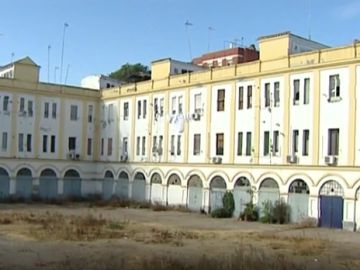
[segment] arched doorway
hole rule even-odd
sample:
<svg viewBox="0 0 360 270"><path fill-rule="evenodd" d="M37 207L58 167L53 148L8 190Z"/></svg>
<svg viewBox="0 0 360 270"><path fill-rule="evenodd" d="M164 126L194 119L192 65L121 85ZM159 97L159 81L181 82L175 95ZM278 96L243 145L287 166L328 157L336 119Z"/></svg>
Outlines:
<svg viewBox="0 0 360 270"><path fill-rule="evenodd" d="M162 203L162 180L160 174L156 173L154 173L151 177L151 194L150 199L151 197L151 203Z"/></svg>
<svg viewBox="0 0 360 270"><path fill-rule="evenodd" d="M135 175L132 188L132 199L138 202L143 202L145 201L146 183L145 176L143 173L139 172Z"/></svg>
<svg viewBox="0 0 360 270"><path fill-rule="evenodd" d="M200 211L203 207L203 187L202 182L199 176L197 175L192 175L189 180L188 183L188 208L192 211Z"/></svg>
<svg viewBox="0 0 360 270"><path fill-rule="evenodd" d="M51 169L44 169L41 173L39 179L39 194L40 198L47 200L49 199L53 199L57 198L58 194L58 177L57 177L55 172Z"/></svg>
<svg viewBox="0 0 360 270"><path fill-rule="evenodd" d="M170 205L181 205L182 203L182 190L180 177L176 174L172 174L168 179L167 190L167 204Z"/></svg>
<svg viewBox="0 0 360 270"><path fill-rule="evenodd" d="M22 198L26 199L30 199L32 194L32 175L31 171L27 168L22 168L17 172L16 179L16 195Z"/></svg>
<svg viewBox="0 0 360 270"><path fill-rule="evenodd" d="M119 198L124 199L128 199L129 195L129 178L128 174L124 171L122 171L119 175L116 188L116 194Z"/></svg>
<svg viewBox="0 0 360 270"><path fill-rule="evenodd" d="M243 176L238 178L235 184L233 192L235 207L233 216L237 217L241 216L240 215L244 210L246 206L246 204L250 203L252 197L251 196L251 190L250 181L245 177Z"/></svg>
<svg viewBox="0 0 360 270"><path fill-rule="evenodd" d="M343 200L344 192L342 186L337 182L333 180L329 180L321 187L320 192L320 215L319 224L321 227L334 228L343 228L343 212L344 198Z"/></svg>
<svg viewBox="0 0 360 270"><path fill-rule="evenodd" d="M259 189L258 200L259 216L261 217L264 215L263 210L264 212L264 207L267 202L270 202L273 207L275 203L280 197L279 187L276 181L272 178L267 178L262 181L262 182Z"/></svg>
<svg viewBox="0 0 360 270"><path fill-rule="evenodd" d="M81 179L79 173L75 170L71 169L67 171L66 172L64 176L64 185L63 193L65 198L69 198L76 199L81 198Z"/></svg>
<svg viewBox="0 0 360 270"><path fill-rule="evenodd" d="M291 184L289 188L288 199L288 203L291 209L290 214L290 222L294 223L299 222L308 216L309 194L309 188L305 181L301 179L295 179Z"/></svg>
<svg viewBox="0 0 360 270"><path fill-rule="evenodd" d="M227 188L225 180L220 176L216 176L214 177L213 177L210 183L210 212L223 207L223 197L226 192L226 188Z"/></svg>
<svg viewBox="0 0 360 270"><path fill-rule="evenodd" d="M104 200L110 200L113 194L114 178L114 177L113 173L111 171L107 170L105 173L104 179L102 183L102 195Z"/></svg>
<svg viewBox="0 0 360 270"><path fill-rule="evenodd" d="M10 178L6 170L0 167L0 200L4 199L8 197L10 193Z"/></svg>

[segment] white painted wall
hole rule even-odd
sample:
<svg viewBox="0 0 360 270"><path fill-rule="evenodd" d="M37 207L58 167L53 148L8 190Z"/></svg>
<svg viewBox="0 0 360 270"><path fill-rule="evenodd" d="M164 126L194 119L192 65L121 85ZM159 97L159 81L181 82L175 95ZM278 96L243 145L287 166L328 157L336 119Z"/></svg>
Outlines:
<svg viewBox="0 0 360 270"><path fill-rule="evenodd" d="M208 141L208 137L206 133L207 116L209 113L210 108L207 104L207 88L203 87L199 88L195 88L190 90L189 107L189 111L190 117L188 123L189 123L188 156L188 163L195 163L208 162L208 158L206 156L206 149ZM200 120L194 120L191 114L195 113L195 95L201 95L201 107ZM194 155L194 134L200 134L200 155Z"/></svg>
<svg viewBox="0 0 360 270"><path fill-rule="evenodd" d="M283 147L284 149L283 142L284 136L286 136L284 133L284 126L283 122L284 118L284 106L285 102L284 97L284 81L283 77L273 77L271 78L261 79L260 96L260 149L260 157L259 162L262 164L282 164L282 157L284 154ZM279 152L274 154L273 154L271 150L272 148L270 143L270 154L264 157L264 131L270 131L270 141L273 142L273 131L279 130ZM275 81L280 83L280 106L275 108L274 103L274 85ZM265 108L265 84L270 82L270 108Z"/></svg>
<svg viewBox="0 0 360 270"><path fill-rule="evenodd" d="M60 145L59 141L59 137L61 112L61 106L60 99L55 97L40 97L40 108L36 108L41 111L40 112L39 132L39 136L38 141L39 139L38 149L39 157L47 159L56 159L58 154ZM47 152L43 152L43 136L47 134ZM51 136L55 136L55 151L53 154L51 151ZM45 103L49 103L49 111L47 119L44 114L45 110ZM52 114L53 108L53 104L56 104L56 116Z"/></svg>
<svg viewBox="0 0 360 270"><path fill-rule="evenodd" d="M11 138L16 135L14 135L11 130L11 126L12 118L16 116L16 112L13 112L13 97L11 93L7 92L0 92L0 145L0 156L9 157L10 155L12 144L16 142ZM3 132L7 132L7 147L6 149L2 149L2 136ZM4 111L3 107L3 103L5 95L9 97L8 110Z"/></svg>
<svg viewBox="0 0 360 270"><path fill-rule="evenodd" d="M348 131L349 123L346 118L348 114L349 98L348 94L349 90L349 72L348 68L339 68L337 69L329 69L320 72L320 128L319 149L320 147L319 160L319 164L325 165L324 159L328 154L328 129L333 128L339 128L339 148L338 165L347 165L348 149ZM329 94L329 75L340 74L340 99L334 102L328 102Z"/></svg>
<svg viewBox="0 0 360 270"><path fill-rule="evenodd" d="M222 157L222 163L229 163L230 145L230 125L231 125L230 121L232 112L230 110L230 102L234 96L232 92L232 85L228 84L213 86L211 90L212 92L211 109L212 107L211 114L211 118L210 151L210 159L214 157ZM224 154L221 156L216 155L216 134L223 133L224 135ZM225 107L224 111L217 111L217 98L219 89L225 89Z"/></svg>
<svg viewBox="0 0 360 270"><path fill-rule="evenodd" d="M315 91L314 84L313 73L303 73L301 74L295 74L290 76L290 119L288 139L289 148L289 152L284 154L289 155L295 154L298 159L298 164L304 165L308 165L312 163L313 135L313 118L314 110L313 112L314 92ZM303 155L303 130L309 130L309 151L308 156ZM310 79L309 102L308 104L304 104L304 81L307 77ZM300 80L300 98L298 103L294 105L294 80ZM298 152L293 154L293 130L299 130L298 147Z"/></svg>
<svg viewBox="0 0 360 270"><path fill-rule="evenodd" d="M246 155L246 136L247 132L251 132L251 141L252 147L254 144L254 140L255 116L255 100L257 88L256 87L255 82L251 81L241 81L236 84L236 92L235 97L236 95L235 116L235 142L234 146L235 150L234 155L235 159L235 163L251 163L253 158L253 151L251 151L251 155L249 156ZM239 131L243 133L242 149L242 155L237 155L238 143L238 135ZM252 86L252 104L251 108L248 108L247 97L248 90L248 86ZM243 87L243 109L239 109L238 103L239 99L239 87Z"/></svg>

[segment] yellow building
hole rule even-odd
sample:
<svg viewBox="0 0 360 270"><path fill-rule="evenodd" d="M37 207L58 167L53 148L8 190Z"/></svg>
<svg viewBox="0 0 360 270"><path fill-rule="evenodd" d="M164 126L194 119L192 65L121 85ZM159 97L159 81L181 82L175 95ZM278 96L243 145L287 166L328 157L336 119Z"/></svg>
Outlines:
<svg viewBox="0 0 360 270"><path fill-rule="evenodd" d="M236 208L235 215L239 215L250 199L249 188L254 191L253 201L262 209L265 201L285 200L292 208L291 220L296 222L307 216L316 219L320 226L357 229L360 221L360 205L358 201L360 178L358 166L360 162L359 108L360 45L356 42L347 46L333 48L286 32L259 38L259 59L244 63L208 69L170 59L163 59L152 63L152 76L151 80L98 91L94 90L39 82L39 67L28 57L0 69L0 193L2 197L13 196L51 198L61 196L85 196L99 192L107 199L113 195L139 200L185 205L193 210L211 211L221 206L222 195L227 190L233 191Z"/></svg>

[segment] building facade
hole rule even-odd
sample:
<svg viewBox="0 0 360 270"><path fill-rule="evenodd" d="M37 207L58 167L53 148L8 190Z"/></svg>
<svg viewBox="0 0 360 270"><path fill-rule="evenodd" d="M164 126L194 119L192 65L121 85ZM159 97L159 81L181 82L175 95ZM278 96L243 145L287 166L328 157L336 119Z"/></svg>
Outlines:
<svg viewBox="0 0 360 270"><path fill-rule="evenodd" d="M47 198L101 194L106 198L116 195L123 198L164 203L171 205L185 205L192 210L208 212L221 206L223 193L231 189L235 199L235 216L241 212L250 199L262 209L264 202L282 199L291 205L291 220L295 222L307 217L315 218L320 226L357 230L360 225L360 130L359 100L360 90L360 44L356 42L347 46L331 48L287 32L259 38L259 60L216 68L173 72L174 65L181 66L180 62L167 59L153 62L151 80L100 91L38 82L38 67L28 57L13 63L15 78L0 78L0 193L2 197L17 196L28 198L35 196Z"/></svg>

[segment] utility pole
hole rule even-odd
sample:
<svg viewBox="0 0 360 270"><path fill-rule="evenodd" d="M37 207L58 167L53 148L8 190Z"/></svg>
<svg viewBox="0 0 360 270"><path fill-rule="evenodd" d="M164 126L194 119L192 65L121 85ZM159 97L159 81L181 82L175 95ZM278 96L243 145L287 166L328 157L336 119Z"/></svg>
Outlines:
<svg viewBox="0 0 360 270"><path fill-rule="evenodd" d="M62 79L63 65L64 52L65 42L65 38L66 28L69 27L69 24L65 22L63 28L62 45L61 59L60 70L60 84L62 83Z"/></svg>

